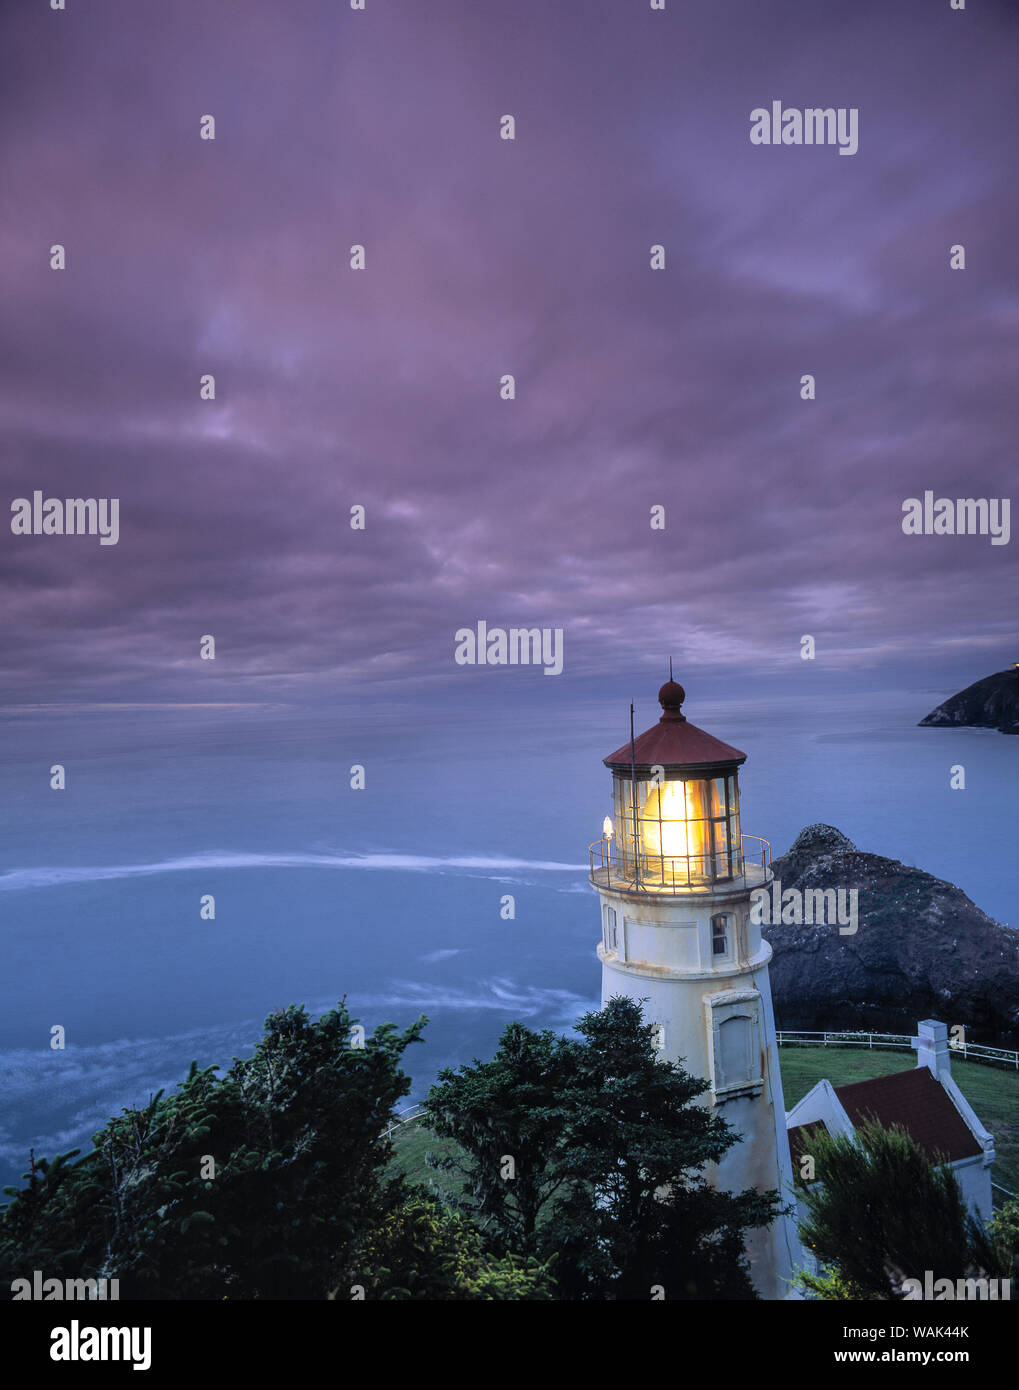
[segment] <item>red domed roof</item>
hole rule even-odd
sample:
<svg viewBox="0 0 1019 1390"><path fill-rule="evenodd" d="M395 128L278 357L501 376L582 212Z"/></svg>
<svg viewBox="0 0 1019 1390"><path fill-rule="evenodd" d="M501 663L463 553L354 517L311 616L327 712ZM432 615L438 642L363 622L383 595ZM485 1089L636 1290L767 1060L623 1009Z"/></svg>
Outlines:
<svg viewBox="0 0 1019 1390"><path fill-rule="evenodd" d="M691 724L680 711L685 695L683 687L671 679L660 688L659 700L664 712L658 723L635 738L633 747L627 742L604 759L604 764L614 770L629 771L632 759L637 770L645 771L656 765L667 769L716 767L724 764L737 765L744 762L747 755Z"/></svg>

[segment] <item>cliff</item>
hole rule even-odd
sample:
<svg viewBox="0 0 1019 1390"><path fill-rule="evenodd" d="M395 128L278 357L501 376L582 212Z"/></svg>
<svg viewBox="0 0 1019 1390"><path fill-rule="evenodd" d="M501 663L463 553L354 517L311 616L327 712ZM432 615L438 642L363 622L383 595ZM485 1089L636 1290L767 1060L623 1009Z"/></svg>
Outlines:
<svg viewBox="0 0 1019 1390"><path fill-rule="evenodd" d="M837 925L765 925L762 930L775 951L770 972L777 1024L780 1029L844 1029L915 1033L916 1022L929 1017L966 1026L968 1040L1019 1049L1019 933L984 914L959 888L924 871L858 849L833 826L811 825L801 832L788 853L773 861L774 874L783 889L858 889L858 930L841 936Z"/></svg>
<svg viewBox="0 0 1019 1390"><path fill-rule="evenodd" d="M950 725L994 728L1003 733L1019 734L1019 668L1008 668L978 681L939 705L919 722L919 726L941 726Z"/></svg>

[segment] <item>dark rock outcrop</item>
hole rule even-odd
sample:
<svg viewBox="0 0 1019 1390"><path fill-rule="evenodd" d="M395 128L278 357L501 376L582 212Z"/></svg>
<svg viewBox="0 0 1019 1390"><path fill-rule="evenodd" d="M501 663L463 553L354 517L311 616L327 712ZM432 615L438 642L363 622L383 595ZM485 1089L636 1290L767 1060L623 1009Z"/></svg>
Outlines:
<svg viewBox="0 0 1019 1390"><path fill-rule="evenodd" d="M774 952L770 972L777 1027L791 1029L840 1029L914 1033L917 1021L931 1016L950 1025L964 1024L970 1041L1019 1049L1019 933L984 914L959 888L930 874L884 857L860 851L834 827L814 824L803 830L787 853L774 861L774 874L784 892L789 889L858 890L858 930L841 936L838 925L765 925L762 929Z"/></svg>
<svg viewBox="0 0 1019 1390"><path fill-rule="evenodd" d="M956 726L993 728L1004 733L1019 734L1019 668L1008 668L976 682L938 706L919 722L919 726Z"/></svg>

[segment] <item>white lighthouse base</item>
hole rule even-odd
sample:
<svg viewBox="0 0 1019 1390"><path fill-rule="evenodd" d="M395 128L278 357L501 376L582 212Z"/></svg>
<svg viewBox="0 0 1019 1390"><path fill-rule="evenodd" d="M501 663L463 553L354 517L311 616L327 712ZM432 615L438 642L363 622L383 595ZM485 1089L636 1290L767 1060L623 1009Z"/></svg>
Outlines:
<svg viewBox="0 0 1019 1390"><path fill-rule="evenodd" d="M662 1056L710 1084L699 1101L724 1119L741 1138L704 1175L715 1186L726 1191L779 1191L783 1205L792 1205L792 1175L768 970L772 950L750 919L748 884L733 885L727 892L685 897L618 892L596 881L603 903L603 938L597 950L602 964L602 1006L619 994L640 1002L645 1019L657 1027ZM804 1263L792 1213L747 1233L746 1247L752 1282L761 1299L782 1300L797 1296L791 1288L795 1267ZM718 953L712 941L712 920L724 913L730 928L726 950Z"/></svg>

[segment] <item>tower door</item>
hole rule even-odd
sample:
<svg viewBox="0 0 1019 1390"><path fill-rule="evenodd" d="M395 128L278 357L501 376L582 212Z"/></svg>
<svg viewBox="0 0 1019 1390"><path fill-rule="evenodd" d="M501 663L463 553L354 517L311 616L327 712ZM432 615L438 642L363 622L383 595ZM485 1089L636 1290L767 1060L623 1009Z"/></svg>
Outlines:
<svg viewBox="0 0 1019 1390"><path fill-rule="evenodd" d="M711 1051L711 1065L710 1078L717 1102L737 1094L760 1093L764 1084L763 1066L764 1062L761 1052L761 996L757 990L723 992L709 996L706 1000Z"/></svg>
<svg viewBox="0 0 1019 1390"><path fill-rule="evenodd" d="M752 1022L749 1016L744 1014L734 1014L720 1022L718 1031L719 1049L717 1072L717 1084L722 1087L737 1085L747 1082L751 1075L751 1036Z"/></svg>

